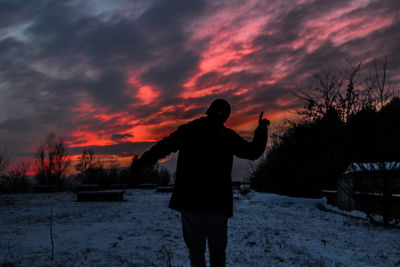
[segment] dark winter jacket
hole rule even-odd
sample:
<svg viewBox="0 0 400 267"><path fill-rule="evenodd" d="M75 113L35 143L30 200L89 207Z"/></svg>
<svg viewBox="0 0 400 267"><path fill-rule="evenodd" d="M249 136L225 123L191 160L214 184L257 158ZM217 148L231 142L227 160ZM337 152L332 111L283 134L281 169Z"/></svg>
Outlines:
<svg viewBox="0 0 400 267"><path fill-rule="evenodd" d="M141 161L149 165L156 163L158 160L173 152L179 151L177 165L175 186L170 200L169 207L179 211L183 210L213 212L225 212L229 218L233 214L231 174L233 161L233 155L242 158L254 160L260 157L263 153L265 149L267 140L267 127L258 127L255 132L252 142L248 142L241 137L234 131L225 127L222 123L215 122L210 117L202 117L179 127L177 130L159 142L141 156Z"/></svg>

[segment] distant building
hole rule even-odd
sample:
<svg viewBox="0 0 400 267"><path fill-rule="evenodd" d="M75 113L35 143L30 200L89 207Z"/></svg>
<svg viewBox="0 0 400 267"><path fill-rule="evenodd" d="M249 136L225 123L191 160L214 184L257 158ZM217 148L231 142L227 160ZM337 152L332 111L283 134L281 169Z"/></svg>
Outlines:
<svg viewBox="0 0 400 267"><path fill-rule="evenodd" d="M337 205L340 209L351 210L355 209L360 210L364 210L367 208L371 208L378 213L384 196L391 196L392 204L399 202L400 196L400 162L385 162L383 163L370 162L366 163L351 163L338 181Z"/></svg>

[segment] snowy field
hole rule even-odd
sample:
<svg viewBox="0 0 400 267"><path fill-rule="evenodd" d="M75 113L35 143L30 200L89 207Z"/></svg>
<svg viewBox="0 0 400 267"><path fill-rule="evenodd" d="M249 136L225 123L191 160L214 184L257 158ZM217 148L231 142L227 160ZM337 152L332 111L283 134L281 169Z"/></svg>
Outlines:
<svg viewBox="0 0 400 267"><path fill-rule="evenodd" d="M0 195L0 266L169 266L189 266L188 256L181 233L180 214L167 208L170 193L156 193L152 190L128 190L125 196L126 202L77 202L75 193ZM323 200L293 198L276 195L251 192L245 196L236 195L234 205L234 217L229 220L229 241L227 251L227 266L400 266L400 230L372 226L366 221L321 210L318 206L325 205ZM50 223L49 214L53 210L53 232L55 253L53 262L51 258Z"/></svg>

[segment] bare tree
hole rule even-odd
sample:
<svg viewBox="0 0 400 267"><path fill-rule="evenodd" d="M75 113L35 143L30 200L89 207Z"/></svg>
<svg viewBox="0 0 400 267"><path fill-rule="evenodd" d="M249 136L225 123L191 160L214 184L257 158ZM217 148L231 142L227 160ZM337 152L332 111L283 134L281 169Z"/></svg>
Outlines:
<svg viewBox="0 0 400 267"><path fill-rule="evenodd" d="M45 152L45 148L43 144L39 146L35 155L36 160L35 165L36 163L35 169L36 167L36 174L39 179L39 182L42 183L47 183L43 180L45 180L46 174Z"/></svg>
<svg viewBox="0 0 400 267"><path fill-rule="evenodd" d="M7 172L9 177L18 177L24 179L26 179L27 175L27 172L30 166L30 162L26 160L22 160L24 161L19 162L16 166Z"/></svg>
<svg viewBox="0 0 400 267"><path fill-rule="evenodd" d="M339 78L336 72L332 71L321 70L321 71L313 75L315 84L311 85L312 90L305 90L299 89L293 94L305 103L304 108L297 113L308 119L313 120L321 118L327 113L327 111L333 108L337 109L338 103L338 96L343 84L343 80Z"/></svg>
<svg viewBox="0 0 400 267"><path fill-rule="evenodd" d="M69 156L67 152L67 148L63 138L59 138L58 140L54 139L56 141L55 144L55 151L54 160L56 176L57 176L59 180L64 174L67 168L70 164Z"/></svg>
<svg viewBox="0 0 400 267"><path fill-rule="evenodd" d="M369 77L370 86L373 90L372 93L374 97L377 101L379 108L380 109L384 106L393 95L393 90L394 89L387 85L387 80L386 76L387 72L387 57L385 57L382 68L382 72L379 71L377 65L377 60L375 59L373 60L374 70L373 74L370 73L370 79Z"/></svg>
<svg viewBox="0 0 400 267"><path fill-rule="evenodd" d="M347 83L345 87L341 90L339 90L338 95L338 99L340 108L339 109L339 113L341 116L342 121L346 122L349 117L354 114L361 109L360 103L360 99L362 90L362 83L358 82L358 75L362 66L362 62L355 65L349 63L350 67L347 78Z"/></svg>
<svg viewBox="0 0 400 267"><path fill-rule="evenodd" d="M39 147L35 155L36 159L36 173L39 179L39 183L47 183L61 185L61 179L65 174L65 172L70 163L69 157L66 145L63 138L57 138L56 133L50 132L47 136L44 142Z"/></svg>
<svg viewBox="0 0 400 267"><path fill-rule="evenodd" d="M119 169L120 165L117 157L113 156L110 160L108 165L109 175L109 179L111 183L116 183L118 179L119 173Z"/></svg>
<svg viewBox="0 0 400 267"><path fill-rule="evenodd" d="M355 65L349 64L350 67L341 74L336 71L332 70L331 71L323 70L313 75L315 83L312 85L310 90L305 90L299 89L293 94L305 103L304 108L297 113L310 120L319 119L323 117L331 110L335 110L339 115L342 121L346 122L351 115L362 109L361 101L362 94L364 90L363 83L358 77L362 66L362 62Z"/></svg>
<svg viewBox="0 0 400 267"><path fill-rule="evenodd" d="M1 151L3 152L0 151L0 174L9 166L10 162L10 158L6 150Z"/></svg>
<svg viewBox="0 0 400 267"><path fill-rule="evenodd" d="M104 168L104 164L95 154L93 150L84 150L80 157L78 158L78 162L75 166L76 169L80 174L83 183L96 183L100 184L104 182L105 171Z"/></svg>
<svg viewBox="0 0 400 267"><path fill-rule="evenodd" d="M78 159L78 163L75 166L75 167L78 172L85 173L88 169L93 168L94 168L95 160L94 151L92 150L84 150L82 154Z"/></svg>
<svg viewBox="0 0 400 267"><path fill-rule="evenodd" d="M23 191L27 191L29 188L29 182L27 176L27 172L30 166L30 162L26 160L23 160L15 165L14 167L7 171L7 176L5 181L8 191L12 192L19 191L19 192Z"/></svg>

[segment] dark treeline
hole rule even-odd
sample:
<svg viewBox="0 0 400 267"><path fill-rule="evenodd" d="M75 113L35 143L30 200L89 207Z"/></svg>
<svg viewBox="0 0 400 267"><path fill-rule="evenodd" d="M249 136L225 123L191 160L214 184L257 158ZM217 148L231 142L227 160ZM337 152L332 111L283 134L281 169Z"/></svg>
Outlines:
<svg viewBox="0 0 400 267"><path fill-rule="evenodd" d="M138 156L134 156L130 167L123 167L121 168L116 157L113 157L106 160L96 155L93 150L84 150L75 165L77 173L74 177L74 184L97 184L104 188L106 188L114 184L124 185L131 187L140 187L141 184L147 183L151 183L163 186L168 185L171 181L171 176L168 170L158 164L156 164L145 169L143 173L139 175L134 175L132 171L132 165L138 158Z"/></svg>
<svg viewBox="0 0 400 267"><path fill-rule="evenodd" d="M394 96L394 88L386 80L386 60L381 71L378 69L376 61L373 61L372 70L367 78L361 80L362 63L352 67L348 71L340 73L336 71L322 71L314 75L315 83L311 90L304 91L300 90L294 94L305 103L304 108L298 111L300 118L297 122L288 121L279 133L272 136L273 141L265 159L258 164L250 175L253 188L260 191L268 191L297 196L319 196L321 189L337 190L337 180L351 162L373 162L400 161L400 99Z"/></svg>
<svg viewBox="0 0 400 267"><path fill-rule="evenodd" d="M116 158L109 159L107 164L99 157L95 155L93 150L84 150L79 159L75 167L78 172L77 176L75 178L76 183L85 184L98 184L103 187L108 187L114 184L118 184L133 187L140 187L141 184L147 183L147 184L151 183L163 186L168 185L171 181L171 176L168 170L161 166L156 164L147 168L139 175L138 174L134 175L132 171L132 167L134 163L138 158L138 156L134 156L130 167L120 168L118 161Z"/></svg>
<svg viewBox="0 0 400 267"><path fill-rule="evenodd" d="M8 152L5 150L0 151L0 192L24 192L28 190L30 182L27 177L27 172L29 168L30 164L28 161L22 161L17 164L12 168L9 167L11 161Z"/></svg>
<svg viewBox="0 0 400 267"><path fill-rule="evenodd" d="M83 184L98 184L104 187L110 186L112 184L123 184L127 182L128 177L128 173L126 169L120 170L118 160L114 157L109 160L107 168L105 166L105 162L101 158L96 155L93 150L84 150L80 157L75 165L75 168L78 173L75 178L76 183Z"/></svg>
<svg viewBox="0 0 400 267"><path fill-rule="evenodd" d="M96 184L103 188L108 188L112 185L117 184L121 186L138 187L144 183L151 183L165 186L171 183L171 176L168 170L157 164L145 169L143 173L134 175L130 167L121 167L116 157L107 157L96 155L93 150L84 150L76 162L72 163L68 148L63 138L57 137L55 133L50 132L39 146L35 154L32 162L26 161L22 161L11 166L11 160L7 151L0 151L0 192L6 193L15 192L29 192L34 184L55 186L58 190L62 190L66 186L82 184ZM35 173L33 177L28 176L28 171L33 163L33 169ZM132 158L132 165L138 157L136 156ZM68 171L73 171L73 174L68 175Z"/></svg>

